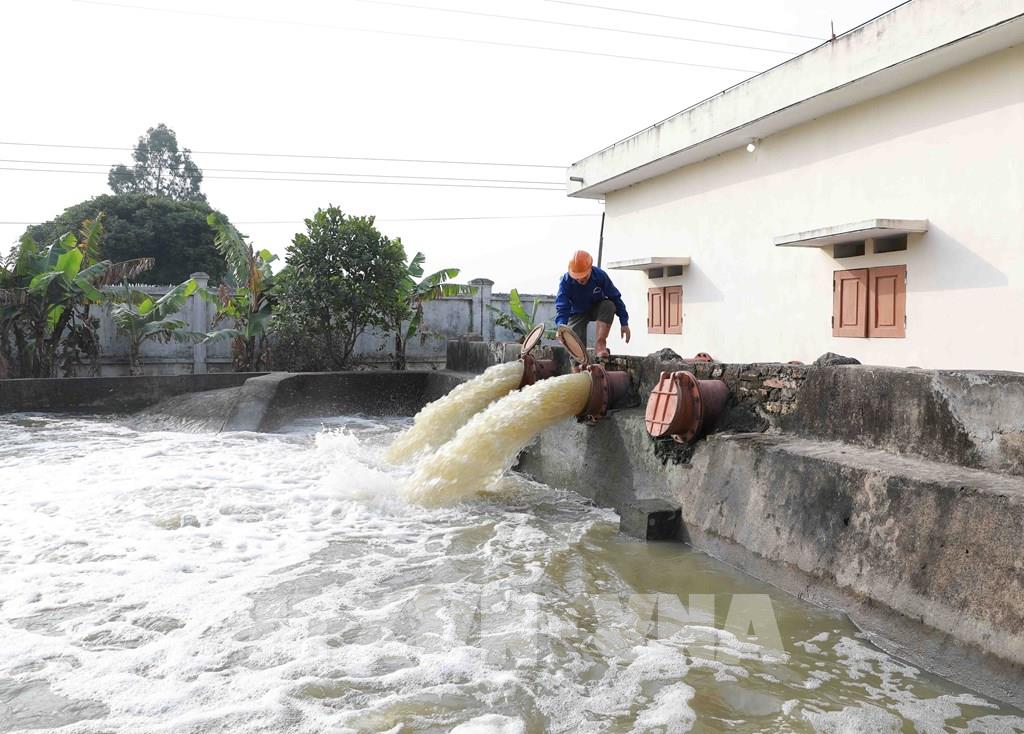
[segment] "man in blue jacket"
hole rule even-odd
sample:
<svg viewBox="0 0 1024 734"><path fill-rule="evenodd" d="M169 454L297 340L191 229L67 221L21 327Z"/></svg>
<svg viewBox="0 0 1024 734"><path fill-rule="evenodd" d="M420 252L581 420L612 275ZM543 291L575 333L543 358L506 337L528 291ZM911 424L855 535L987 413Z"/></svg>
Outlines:
<svg viewBox="0 0 1024 734"><path fill-rule="evenodd" d="M615 314L619 318L622 336L628 344L630 337L630 330L628 324L628 313L619 292L605 271L593 265L593 259L589 253L580 250L575 252L568 266L568 271L560 280L556 303L556 325L567 324L576 333L583 345L587 345L587 328L590 321L596 322L596 337L595 352L598 358L608 357L607 340Z"/></svg>

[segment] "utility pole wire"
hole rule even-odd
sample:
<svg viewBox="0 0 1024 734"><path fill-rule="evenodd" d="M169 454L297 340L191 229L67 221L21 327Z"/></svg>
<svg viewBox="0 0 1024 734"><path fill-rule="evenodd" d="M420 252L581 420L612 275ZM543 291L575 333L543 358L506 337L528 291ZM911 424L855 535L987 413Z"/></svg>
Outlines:
<svg viewBox="0 0 1024 734"><path fill-rule="evenodd" d="M224 20L239 20L269 23L276 25L290 25L355 32L483 45L562 53L683 66L687 67L756 74L756 70L638 56L615 54L574 49L468 38L345 26L309 23L297 21L267 19L249 16L226 15L157 7L129 5L101 0L72 0L77 3L134 10L143 10L193 16L206 17Z"/></svg>
<svg viewBox="0 0 1024 734"><path fill-rule="evenodd" d="M443 176L438 175L434 176L337 172L301 171L291 171L252 169L220 168L206 168L200 167L200 172L204 174L208 171L218 172L309 176L328 176L403 179L457 181L550 185L563 186L563 181L542 181ZM10 163L36 165L52 165L96 167L109 169L118 164L66 161L11 159L0 158L0 163Z"/></svg>
<svg viewBox="0 0 1024 734"><path fill-rule="evenodd" d="M398 162L424 164L509 167L542 168L565 170L568 166L562 165L483 161L437 160L429 159L410 159L386 157L372 157L314 154L269 153L242 151L210 151L186 149L188 153L199 155L216 155L248 157L288 158L385 162ZM134 151L133 147L22 142L0 141L0 146L35 147L69 149L123 151Z"/></svg>
<svg viewBox="0 0 1024 734"><path fill-rule="evenodd" d="M709 21L701 19L690 18L637 10L586 3L573 0L544 0L552 3L598 9L615 12L624 13L689 22L728 28L760 32L778 35L802 38L818 41L828 40L820 37L756 27Z"/></svg>
<svg viewBox="0 0 1024 734"><path fill-rule="evenodd" d="M447 8L397 2L389 0L351 0L367 4L465 15L558 26L633 35L744 49L794 55L794 51L694 38L675 35L631 30L626 29L569 22L490 13L463 9Z"/></svg>
<svg viewBox="0 0 1024 734"><path fill-rule="evenodd" d="M429 222L462 221L507 220L561 218L594 217L603 215L599 212L588 213L529 215L478 216L397 218L382 216L375 216L375 220L390 222ZM306 217L298 217L293 219L277 220L232 220L234 224L243 225L265 225L294 224L301 223ZM0 225L34 226L42 222L16 221L0 221Z"/></svg>
<svg viewBox="0 0 1024 734"><path fill-rule="evenodd" d="M496 189L545 191L553 191L564 192L564 186L528 186L489 184L451 183L439 183L388 181L366 181L327 179L293 178L247 176L204 176L205 179L222 180L257 181L298 182L348 184L438 187L479 188ZM0 171L33 172L72 174L101 175L107 175L105 171L91 171L0 166Z"/></svg>

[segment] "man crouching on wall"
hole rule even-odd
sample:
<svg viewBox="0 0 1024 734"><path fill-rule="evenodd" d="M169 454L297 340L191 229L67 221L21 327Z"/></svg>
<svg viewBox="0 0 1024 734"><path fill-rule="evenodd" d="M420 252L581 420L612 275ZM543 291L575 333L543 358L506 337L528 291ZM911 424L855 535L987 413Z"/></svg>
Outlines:
<svg viewBox="0 0 1024 734"><path fill-rule="evenodd" d="M561 325L567 324L579 338L583 345L587 346L587 328L591 321L596 322L596 335L595 354L599 359L611 356L606 343L615 314L619 319L622 337L628 343L630 339L630 330L628 324L628 314L620 293L604 270L593 265L593 259L589 253L578 249L573 255L568 267L568 272L561 277L556 300L556 324Z"/></svg>

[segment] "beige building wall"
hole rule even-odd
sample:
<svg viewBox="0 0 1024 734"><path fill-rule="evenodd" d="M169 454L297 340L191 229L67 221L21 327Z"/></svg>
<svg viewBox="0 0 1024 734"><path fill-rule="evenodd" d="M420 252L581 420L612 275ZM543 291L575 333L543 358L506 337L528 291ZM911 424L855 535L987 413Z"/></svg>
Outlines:
<svg viewBox="0 0 1024 734"><path fill-rule="evenodd" d="M613 329L612 350L641 355L667 346L686 357L703 350L726 362L812 360L827 350L856 357L865 363L940 368L986 368L1024 371L1024 47L1019 46L986 57L892 93L797 126L762 140L754 154L741 148L606 195L605 263L649 256L689 256L692 262L679 277L649 280L643 272L610 271L629 307L634 340L626 347ZM907 268L906 338L834 338L831 331L833 270L905 264ZM831 248L785 248L772 245L776 236L874 218L929 219L929 232L910 236L906 251L833 260ZM647 334L647 288L665 285L683 286L683 335Z"/></svg>

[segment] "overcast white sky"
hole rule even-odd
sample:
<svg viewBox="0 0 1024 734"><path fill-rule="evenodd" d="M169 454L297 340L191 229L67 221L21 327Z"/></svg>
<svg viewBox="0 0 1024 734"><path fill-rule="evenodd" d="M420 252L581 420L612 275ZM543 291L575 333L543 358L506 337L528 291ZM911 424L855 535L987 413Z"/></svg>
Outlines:
<svg viewBox="0 0 1024 734"><path fill-rule="evenodd" d="M0 121L0 168L40 168L89 171L93 174L0 170L0 251L6 251L30 222L43 221L91 195L106 193L106 165L130 161L130 148L147 128L164 121L191 150L499 162L565 166L751 75L740 71L397 35L407 33L576 50L761 71L817 44L806 38L620 12L549 0L294 0L286 3L261 0L30 0L0 3L0 95L5 109ZM225 212L257 245L281 254L305 217L333 202L351 214L374 214L383 233L401 237L408 252L425 251L428 268L461 267L463 278L490 277L502 291L552 292L572 249L596 249L601 202L569 200L562 191L383 185L331 182L238 180L213 176L273 176L210 169L289 171L276 177L311 178L310 172L475 178L563 183L564 169L454 165L218 155L196 151L194 158L207 175L203 187L212 206ZM840 33L894 6L897 0L578 0L584 3L820 37L828 36L830 19ZM776 49L785 53L436 11L436 7L524 17ZM124 151L14 146L9 142L124 147ZM517 219L398 221L411 218L534 217Z"/></svg>

